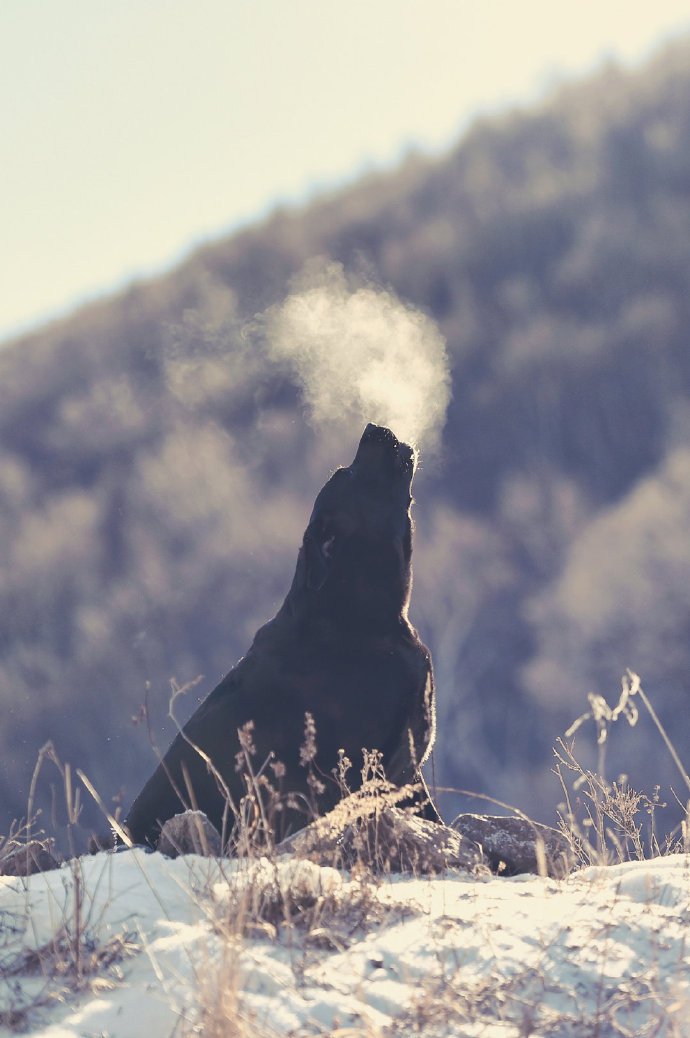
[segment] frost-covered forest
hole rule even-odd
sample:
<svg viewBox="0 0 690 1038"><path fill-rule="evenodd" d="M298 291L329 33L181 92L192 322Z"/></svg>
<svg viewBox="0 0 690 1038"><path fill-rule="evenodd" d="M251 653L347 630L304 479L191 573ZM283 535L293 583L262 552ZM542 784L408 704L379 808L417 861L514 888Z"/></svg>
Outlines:
<svg viewBox="0 0 690 1038"><path fill-rule="evenodd" d="M626 666L639 673L686 766L690 756L690 171L690 43L668 48L642 71L605 70L591 80L562 89L540 108L481 121L441 160L412 155L396 173L379 174L197 251L178 269L3 348L0 357L0 830L24 812L37 752L51 738L60 757L85 771L107 802L128 804L156 762L141 708L146 703L152 739L164 749L172 729L167 714L171 677L180 685L204 675L179 710L182 720L247 648L255 630L282 602L314 496L334 466L351 462L361 430L315 430L307 420L299 388L286 367L262 350L259 315L284 298L294 277L315 257L339 262L349 275L384 286L435 319L448 343L454 391L439 453L424 458L415 483L417 533L411 618L435 656L440 721L434 767L437 783L493 795L549 822L560 793L551 770L551 746L596 691L614 699ZM607 761L610 778L625 769L634 785L670 800L673 772L653 727L641 721L637 728L613 731ZM45 766L36 801L49 808L52 772Z"/></svg>

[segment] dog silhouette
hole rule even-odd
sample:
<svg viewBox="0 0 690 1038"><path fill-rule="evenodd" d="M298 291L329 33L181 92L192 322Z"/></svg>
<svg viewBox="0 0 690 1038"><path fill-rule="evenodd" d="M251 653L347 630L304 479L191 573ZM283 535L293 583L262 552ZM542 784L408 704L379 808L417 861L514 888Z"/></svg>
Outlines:
<svg viewBox="0 0 690 1038"><path fill-rule="evenodd" d="M387 429L370 423L364 431L353 464L336 470L318 495L304 536L290 590L277 615L258 631L249 651L206 698L176 738L131 807L125 824L134 842L156 845L162 823L190 805L204 812L220 832L233 821L229 800L237 807L246 789L237 767L241 731L250 721L256 769L272 754L283 765L282 788L290 795L281 813L282 836L305 825L318 787L318 810L329 810L343 794L333 772L341 749L352 762L349 787L358 788L363 748L379 751L387 780L396 785L419 783L414 807L427 818L439 819L419 770L432 749L435 733L434 683L430 654L408 621L412 556L411 485L416 462L415 452ZM313 718L315 746L305 752L305 715Z"/></svg>

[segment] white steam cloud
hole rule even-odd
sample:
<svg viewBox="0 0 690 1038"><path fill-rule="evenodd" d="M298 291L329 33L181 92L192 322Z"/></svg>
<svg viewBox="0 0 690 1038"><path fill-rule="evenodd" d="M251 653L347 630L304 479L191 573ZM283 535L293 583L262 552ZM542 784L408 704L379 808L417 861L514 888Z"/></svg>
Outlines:
<svg viewBox="0 0 690 1038"><path fill-rule="evenodd" d="M431 451L438 444L452 390L445 341L434 322L387 291L369 286L351 288L341 266L333 263L315 274L313 269L279 307L272 308L266 316L266 331L271 355L290 366L298 378L314 425L350 424L363 425L370 421L389 427L400 439Z"/></svg>

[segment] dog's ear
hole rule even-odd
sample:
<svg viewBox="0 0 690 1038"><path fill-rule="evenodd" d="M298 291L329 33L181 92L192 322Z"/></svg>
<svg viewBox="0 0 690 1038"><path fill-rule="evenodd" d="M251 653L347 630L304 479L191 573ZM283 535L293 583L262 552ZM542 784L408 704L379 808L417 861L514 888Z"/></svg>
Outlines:
<svg viewBox="0 0 690 1038"><path fill-rule="evenodd" d="M304 538L304 548L306 564L306 581L307 587L313 590L320 590L331 573L337 542L335 527L319 518L311 522L306 531Z"/></svg>

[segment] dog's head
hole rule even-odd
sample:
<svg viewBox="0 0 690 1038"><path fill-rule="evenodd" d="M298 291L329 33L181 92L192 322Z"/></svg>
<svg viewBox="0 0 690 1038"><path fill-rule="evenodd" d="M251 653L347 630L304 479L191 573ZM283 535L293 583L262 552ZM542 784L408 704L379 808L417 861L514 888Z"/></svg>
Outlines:
<svg viewBox="0 0 690 1038"><path fill-rule="evenodd" d="M318 495L304 538L298 571L300 582L313 605L327 617L346 627L384 628L406 614L411 585L412 526L410 515L411 486L416 460L414 449L398 440L390 430L369 423L364 432L354 460L349 467L337 469Z"/></svg>

